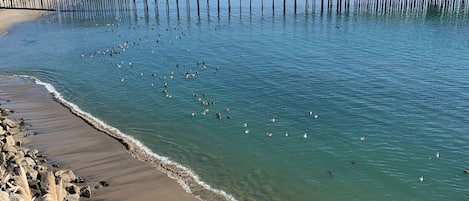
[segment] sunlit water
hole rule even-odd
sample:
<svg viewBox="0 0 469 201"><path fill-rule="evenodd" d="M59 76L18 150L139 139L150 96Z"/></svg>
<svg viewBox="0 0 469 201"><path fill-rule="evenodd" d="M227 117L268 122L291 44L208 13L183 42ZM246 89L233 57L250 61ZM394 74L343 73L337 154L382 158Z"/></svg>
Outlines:
<svg viewBox="0 0 469 201"><path fill-rule="evenodd" d="M469 149L469 24L466 16L443 17L428 15L424 16L348 14L330 15L311 14L286 15L247 15L187 17L145 16L139 11L136 16L79 17L72 14L55 14L35 22L16 25L7 36L0 37L0 71L4 74L31 75L54 85L65 98L87 112L141 141L155 152L168 157L193 170L203 181L234 196L239 200L467 200L469 176L462 172L468 167Z"/></svg>

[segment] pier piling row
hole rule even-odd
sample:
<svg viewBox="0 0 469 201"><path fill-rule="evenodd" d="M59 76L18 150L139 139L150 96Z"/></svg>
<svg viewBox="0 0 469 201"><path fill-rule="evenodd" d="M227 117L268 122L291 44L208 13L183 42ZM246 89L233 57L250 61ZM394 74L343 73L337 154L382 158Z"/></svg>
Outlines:
<svg viewBox="0 0 469 201"><path fill-rule="evenodd" d="M250 16L253 12L253 7L264 15L264 10L271 10L273 14L281 14L285 15L298 13L298 5L304 5L304 12L321 13L347 13L352 11L365 12L386 13L421 12L425 13L429 11L444 12L468 13L469 7L468 0L257 0L254 5L252 0L244 0L249 4L243 5L241 0L206 0L206 2L199 0L186 0L185 3L186 14L190 17L191 5L196 8L197 17L202 15L201 10L206 10L208 15L210 15L210 4L217 6L216 10L218 16L223 14L231 15L232 9L232 3L239 2L239 14L243 12L243 8L248 8ZM95 12L98 11L135 10L138 5L142 2L144 12L148 15L149 9L149 4L148 0L142 0L137 3L136 0L0 0L0 8L46 10L68 12L91 11ZM155 15L160 15L160 4L164 4L168 16L174 10L179 17L180 9L180 3L185 4L177 0L153 0ZM281 11L277 10L276 6L281 6ZM276 2L282 2L282 5L276 5ZM263 5L270 5L270 9Z"/></svg>

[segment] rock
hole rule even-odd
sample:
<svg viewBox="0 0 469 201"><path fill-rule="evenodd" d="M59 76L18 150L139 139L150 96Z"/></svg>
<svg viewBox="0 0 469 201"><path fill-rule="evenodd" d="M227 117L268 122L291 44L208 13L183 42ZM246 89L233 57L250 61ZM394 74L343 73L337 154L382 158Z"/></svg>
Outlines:
<svg viewBox="0 0 469 201"><path fill-rule="evenodd" d="M78 176L76 180L72 182L77 183L85 183L85 181L86 181L84 177Z"/></svg>
<svg viewBox="0 0 469 201"><path fill-rule="evenodd" d="M24 157L24 160L23 158L25 165L26 165L32 168L34 168L36 165L36 161L33 159L29 157Z"/></svg>
<svg viewBox="0 0 469 201"><path fill-rule="evenodd" d="M65 188L65 189L67 193L66 200L71 201L79 201L80 197L80 188L74 184L68 183Z"/></svg>
<svg viewBox="0 0 469 201"><path fill-rule="evenodd" d="M17 140L15 144L17 145L15 146L21 147L22 145L22 141L21 140Z"/></svg>
<svg viewBox="0 0 469 201"><path fill-rule="evenodd" d="M68 194L79 194L80 190L81 189L77 186L73 184L69 183L67 183L65 189L66 190Z"/></svg>
<svg viewBox="0 0 469 201"><path fill-rule="evenodd" d="M11 128L15 128L17 126L16 122L13 121L7 118L5 118L2 122L2 125L3 123L4 127L9 126Z"/></svg>
<svg viewBox="0 0 469 201"><path fill-rule="evenodd" d="M25 129L26 125L23 119L22 119L19 124L19 129L21 129L21 130Z"/></svg>
<svg viewBox="0 0 469 201"><path fill-rule="evenodd" d="M65 199L65 200L70 201L79 201L80 199L79 195L78 194L74 194L72 195L70 194L66 196Z"/></svg>
<svg viewBox="0 0 469 201"><path fill-rule="evenodd" d="M12 110L8 109L4 109L1 111L1 115L4 116L8 116L12 113L14 113Z"/></svg>
<svg viewBox="0 0 469 201"><path fill-rule="evenodd" d="M6 136L4 140L5 145L7 144L11 146L15 146L15 138L14 140L13 136Z"/></svg>
<svg viewBox="0 0 469 201"><path fill-rule="evenodd" d="M104 187L108 187L110 185L109 182L105 181L100 181L99 184Z"/></svg>
<svg viewBox="0 0 469 201"><path fill-rule="evenodd" d="M1 152L0 155L0 165L3 166L6 162L7 159L5 153Z"/></svg>
<svg viewBox="0 0 469 201"><path fill-rule="evenodd" d="M46 166L41 165L37 165L33 168L36 170L41 173L47 173L48 169Z"/></svg>
<svg viewBox="0 0 469 201"><path fill-rule="evenodd" d="M55 172L55 176L61 178L62 178L62 180L66 182L70 182L76 180L76 176L72 171L68 169L69 170L59 170Z"/></svg>
<svg viewBox="0 0 469 201"><path fill-rule="evenodd" d="M80 191L80 197L87 198L87 199L91 199L91 190L90 186L85 186L81 188Z"/></svg>
<svg viewBox="0 0 469 201"><path fill-rule="evenodd" d="M18 194L10 194L10 201L25 201L25 200L22 195Z"/></svg>
<svg viewBox="0 0 469 201"><path fill-rule="evenodd" d="M7 158L9 158L9 154L12 155L10 154L15 154L17 151L15 147L13 146L15 145L10 145L9 143L5 143L2 150L3 152L7 152Z"/></svg>
<svg viewBox="0 0 469 201"><path fill-rule="evenodd" d="M8 193L0 190L0 201L9 201L10 200L9 195Z"/></svg>
<svg viewBox="0 0 469 201"><path fill-rule="evenodd" d="M5 135L6 134L6 130L2 127L4 126L0 126L0 135Z"/></svg>

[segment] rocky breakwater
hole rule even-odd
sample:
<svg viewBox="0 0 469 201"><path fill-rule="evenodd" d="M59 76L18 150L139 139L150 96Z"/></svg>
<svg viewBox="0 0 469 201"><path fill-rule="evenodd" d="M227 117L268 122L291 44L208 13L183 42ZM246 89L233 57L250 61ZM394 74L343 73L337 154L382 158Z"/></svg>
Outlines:
<svg viewBox="0 0 469 201"><path fill-rule="evenodd" d="M66 201L91 200L92 189L87 185L82 177L77 177L70 169L61 169L56 165L49 164L47 161L47 156L41 154L35 149L29 149L23 146L21 139L25 140L28 133L24 119L10 119L9 116L14 112L8 109L0 109L0 145L1 149L0 156L0 201L27 201L31 200L40 201Z"/></svg>

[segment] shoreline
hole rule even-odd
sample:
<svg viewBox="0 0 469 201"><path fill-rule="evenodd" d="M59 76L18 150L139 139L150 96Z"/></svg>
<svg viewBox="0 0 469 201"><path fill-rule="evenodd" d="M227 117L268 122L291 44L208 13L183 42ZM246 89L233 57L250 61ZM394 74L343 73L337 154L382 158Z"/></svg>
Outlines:
<svg viewBox="0 0 469 201"><path fill-rule="evenodd" d="M138 141L88 114L80 109L75 105L63 99L53 86L28 76L16 76L0 75L0 85L4 88L21 88L25 87L29 90L35 90L28 94L24 94L24 90L16 91L5 90L2 95L6 92L10 97L17 97L15 101L5 105L21 114L18 118L33 119L33 125L39 125L31 128L33 132L40 134L28 136L25 141L28 148L35 148L49 156L52 160L63 165L89 180L109 181L112 185L104 189L98 189L97 194L93 199L104 200L136 200L135 196L131 199L128 195L135 195L138 189L148 189L144 192L139 192L138 200L153 200L155 196L170 200L235 200L235 198L222 191L214 189L202 181L190 170L170 160L166 157L160 156L150 150ZM6 21L0 25L0 36L8 34L8 30L16 23L33 20L50 12L46 11L0 9L0 21L5 17ZM80 142L78 146L73 141L56 136L54 127L69 127L75 125L83 128L69 128L74 130L66 133L70 138ZM126 166L126 174L130 174L132 169L137 170L144 181L139 181L123 176L117 176L123 174L121 170L115 168ZM27 106L41 104L54 108L47 111L43 109L24 107L27 102ZM94 159L90 161L89 153L80 149L89 148L96 151ZM85 130L97 136L77 136ZM111 143L112 145L100 147L100 143L94 142L97 138L104 143ZM109 174L101 174L106 168L113 168ZM149 190L155 186L161 186L162 190ZM118 158L120 161L110 161L105 158ZM67 120L62 120L57 114L65 115ZM104 169L97 173L98 167L102 165ZM71 150L66 150L67 145L73 145ZM63 125L62 121L68 122L73 125ZM123 190L123 188L135 189L129 191ZM4 102L5 97L0 97L0 101ZM16 100L23 103L16 105ZM49 118L42 117L45 113ZM24 108L28 112L21 112ZM83 165L85 160L87 165ZM26 96L27 101L23 100ZM54 123L55 120L61 121ZM56 137L47 137L47 135Z"/></svg>
<svg viewBox="0 0 469 201"><path fill-rule="evenodd" d="M8 34L8 30L17 23L35 20L36 19L44 15L46 15L50 13L50 11L35 10L15 9L0 9L0 23L0 36L2 36Z"/></svg>
<svg viewBox="0 0 469 201"><path fill-rule="evenodd" d="M194 201L198 200L195 196L187 192L178 183L159 170L143 162L132 157L122 144L114 138L95 129L87 122L71 113L69 109L60 104L45 87L37 84L31 79L16 77L0 76L0 85L3 90L0 94L2 106L15 111L14 118L24 118L28 125L28 132L33 134L28 136L24 142L24 146L33 149L38 149L41 154L48 156L48 161L63 168L72 170L77 175L85 178L87 182L95 183L99 181L105 181L109 183L108 187L97 189L93 194L92 200L152 200L156 197L166 200L183 200Z"/></svg>

